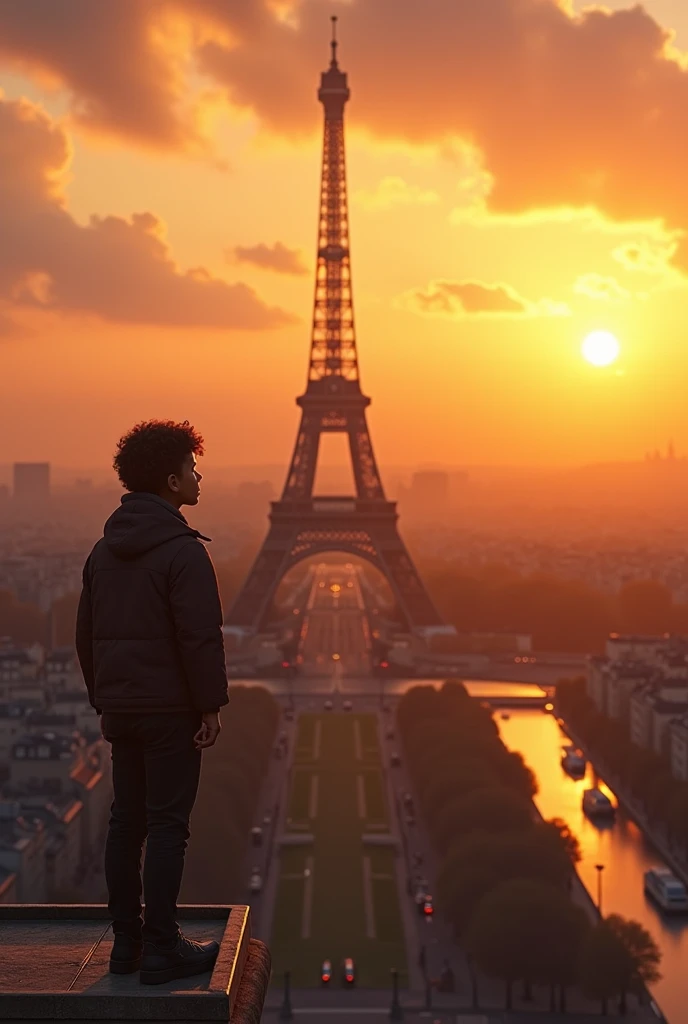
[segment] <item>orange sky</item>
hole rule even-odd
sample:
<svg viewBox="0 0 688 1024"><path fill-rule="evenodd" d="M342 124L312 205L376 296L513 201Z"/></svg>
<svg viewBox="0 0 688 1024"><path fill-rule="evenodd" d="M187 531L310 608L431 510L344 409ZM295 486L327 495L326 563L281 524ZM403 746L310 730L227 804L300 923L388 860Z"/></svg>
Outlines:
<svg viewBox="0 0 688 1024"><path fill-rule="evenodd" d="M0 7L0 269L0 416L7 449L0 462L43 458L71 467L108 463L116 437L137 419L154 416L192 419L207 438L207 464L287 463L298 423L294 398L304 387L309 341L322 115L314 93L328 58L329 14L340 14L340 57L353 93L346 113L355 307L363 387L374 399L369 419L380 463L543 463L635 458L673 437L680 453L688 450L685 404L688 231L688 5L682 0L650 0L641 8L617 2L595 9L567 0L365 0L98 0L4 0ZM619 362L602 370L581 359L580 342L595 327L615 331L623 347Z"/></svg>

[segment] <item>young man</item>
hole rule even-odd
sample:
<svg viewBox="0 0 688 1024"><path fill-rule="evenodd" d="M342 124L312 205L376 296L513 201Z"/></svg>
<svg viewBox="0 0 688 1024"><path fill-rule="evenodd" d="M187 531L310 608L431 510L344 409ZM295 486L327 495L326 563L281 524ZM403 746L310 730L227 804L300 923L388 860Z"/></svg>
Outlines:
<svg viewBox="0 0 688 1024"><path fill-rule="evenodd" d="M86 561L77 619L76 646L91 704L100 716L103 737L111 743L114 795L105 852L105 871L115 938L109 966L112 973L132 973L140 968L140 982L154 984L211 970L220 947L215 941L195 942L183 936L175 919L190 818L198 787L202 750L214 744L220 732L219 709L228 702L221 605L213 565L202 541L209 540L188 525L179 508L198 504L201 476L196 469L196 455L203 455L203 439L188 422L152 421L140 423L119 440L113 466L127 492L105 525L103 534ZM147 837L143 882L145 912L142 916L141 854Z"/></svg>

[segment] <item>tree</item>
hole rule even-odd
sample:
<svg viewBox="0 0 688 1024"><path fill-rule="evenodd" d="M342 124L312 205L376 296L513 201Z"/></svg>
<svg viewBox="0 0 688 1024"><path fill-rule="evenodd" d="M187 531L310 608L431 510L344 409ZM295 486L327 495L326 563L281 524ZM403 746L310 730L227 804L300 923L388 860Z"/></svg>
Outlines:
<svg viewBox="0 0 688 1024"><path fill-rule="evenodd" d="M567 882L570 876L571 864L565 848L558 835L540 825L533 825L530 830L514 834L491 835L477 832L463 837L455 843L442 863L437 882L438 897L457 936L462 936L481 898L506 880L527 879L548 883L562 891L567 891Z"/></svg>
<svg viewBox="0 0 688 1024"><path fill-rule="evenodd" d="M494 767L498 771L500 780L504 786L520 794L530 801L538 793L538 783L534 772L527 766L521 753L517 751L510 751L503 747L499 751L499 755L495 759Z"/></svg>
<svg viewBox="0 0 688 1024"><path fill-rule="evenodd" d="M608 927L625 949L630 959L631 965L630 988L636 995L641 996L646 986L658 982L662 976L659 969L661 962L661 953L656 943L648 931L638 921L626 919L619 915L613 914L605 918Z"/></svg>
<svg viewBox="0 0 688 1024"><path fill-rule="evenodd" d="M427 819L431 820L456 798L480 789L497 787L499 783L496 775L485 760L470 757L443 767L441 764L437 764L437 769L424 785L418 787Z"/></svg>
<svg viewBox="0 0 688 1024"><path fill-rule="evenodd" d="M558 836L560 842L562 843L572 865L579 863L582 857L579 840L571 830L568 824L561 818L555 817L541 824L543 829L549 829Z"/></svg>
<svg viewBox="0 0 688 1024"><path fill-rule="evenodd" d="M625 583L618 594L618 604L625 632L657 635L672 630L674 614L672 594L665 585L655 580L638 580Z"/></svg>
<svg viewBox="0 0 688 1024"><path fill-rule="evenodd" d="M584 933L588 927L585 912L572 904L559 889L544 883L523 878L502 883L480 901L467 929L466 947L484 973L503 979L507 985L507 1009L511 1009L513 982L524 979L528 992L532 982L566 986L576 980L573 969Z"/></svg>
<svg viewBox="0 0 688 1024"><path fill-rule="evenodd" d="M51 611L52 617L51 631L53 640L56 646L74 646L77 610L81 592L71 592L64 595L53 602Z"/></svg>
<svg viewBox="0 0 688 1024"><path fill-rule="evenodd" d="M534 823L532 805L522 798L503 787L494 787L475 790L455 799L441 810L430 822L430 827L440 853L446 853L458 836L465 835L473 831L480 831L488 833L515 832L532 829Z"/></svg>
<svg viewBox="0 0 688 1024"><path fill-rule="evenodd" d="M606 920L590 929L584 939L578 961L579 974L582 991L590 998L600 1000L603 1014L607 1015L607 1004L609 999L624 994L630 983L633 971L630 955Z"/></svg>

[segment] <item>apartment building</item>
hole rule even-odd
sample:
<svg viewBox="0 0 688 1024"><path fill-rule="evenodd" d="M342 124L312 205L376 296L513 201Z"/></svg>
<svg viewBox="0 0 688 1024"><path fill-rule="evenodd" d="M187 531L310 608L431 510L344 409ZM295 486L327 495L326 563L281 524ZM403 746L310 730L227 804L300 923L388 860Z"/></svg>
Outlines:
<svg viewBox="0 0 688 1024"><path fill-rule="evenodd" d="M606 657L593 657L588 660L588 669L586 683L587 692L601 713L616 719L625 719L629 715L631 695L639 685L651 685L654 681L661 682L662 676L654 661L647 662L617 658L613 659Z"/></svg>
<svg viewBox="0 0 688 1024"><path fill-rule="evenodd" d="M682 781L688 781L688 715L672 720L669 726L669 745L672 773L675 778Z"/></svg>
<svg viewBox="0 0 688 1024"><path fill-rule="evenodd" d="M46 902L46 861L45 854L46 830L43 821L28 818L21 814L21 807L17 801L0 800L0 868L9 876L14 875L13 890L13 898L15 902ZM11 902L8 898L4 902Z"/></svg>
<svg viewBox="0 0 688 1024"><path fill-rule="evenodd" d="M102 738L88 740L74 728L74 716L59 716L44 713L24 719L27 728L11 748L8 780L3 787L7 821L11 820L11 807L16 821L25 820L41 825L44 835L42 853L43 864L42 891L50 899L76 899L80 880L101 856L112 796L110 765ZM20 891L27 892L30 886L21 876L25 863L0 862L0 866L17 873ZM55 728L41 731L30 731L32 717L35 725L42 719L60 719ZM27 901L41 901L33 897ZM97 720L91 708L91 717Z"/></svg>
<svg viewBox="0 0 688 1024"><path fill-rule="evenodd" d="M655 684L640 686L632 693L630 700L630 739L636 745L650 749L661 756L670 756L670 738L669 729L673 720L688 712L688 683L680 680L666 680L659 685Z"/></svg>

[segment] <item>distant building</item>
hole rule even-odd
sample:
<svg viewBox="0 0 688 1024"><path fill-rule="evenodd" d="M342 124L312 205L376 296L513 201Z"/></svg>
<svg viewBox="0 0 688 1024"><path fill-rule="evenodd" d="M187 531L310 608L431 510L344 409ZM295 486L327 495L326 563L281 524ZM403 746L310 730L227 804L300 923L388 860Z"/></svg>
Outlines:
<svg viewBox="0 0 688 1024"><path fill-rule="evenodd" d="M588 661L587 684L587 692L600 712L614 719L624 719L628 717L631 694L642 684L650 684L655 680L660 681L662 677L655 665L654 659L647 662L639 660L612 660L602 657L591 657Z"/></svg>
<svg viewBox="0 0 688 1024"><path fill-rule="evenodd" d="M586 687L588 695L601 713L611 718L627 722L631 741L635 745L652 751L670 762L673 776L688 781L688 637L668 634L657 636L611 634L606 645L606 655L588 658Z"/></svg>
<svg viewBox="0 0 688 1024"><path fill-rule="evenodd" d="M75 690L83 685L75 648L69 646L55 648L45 657L44 668L45 680L51 690ZM82 695L86 692L83 688Z"/></svg>
<svg viewBox="0 0 688 1024"><path fill-rule="evenodd" d="M15 463L13 469L13 496L15 502L27 507L32 506L41 507L50 501L50 463Z"/></svg>
<svg viewBox="0 0 688 1024"><path fill-rule="evenodd" d="M654 635L626 634L610 633L606 643L606 655L611 662L620 661L639 661L649 663L655 663L659 653L667 649L667 641L673 640L669 633L660 636Z"/></svg>
<svg viewBox="0 0 688 1024"><path fill-rule="evenodd" d="M688 781L688 716L685 715L670 722L669 729L670 759L673 777L682 781Z"/></svg>
<svg viewBox="0 0 688 1024"><path fill-rule="evenodd" d="M26 708L17 703L3 702L0 706L0 769L6 768L9 763L12 748L19 737L26 732L24 724L27 712Z"/></svg>
<svg viewBox="0 0 688 1024"><path fill-rule="evenodd" d="M413 473L409 487L399 486L399 499L404 515L414 519L424 519L432 521L441 521L447 517L450 504L450 481L447 472L426 470Z"/></svg>
<svg viewBox="0 0 688 1024"><path fill-rule="evenodd" d="M641 686L630 697L630 737L632 742L638 746L650 749L660 756L670 756L670 745L669 728L672 720L688 712L688 685L667 681L658 686Z"/></svg>
<svg viewBox="0 0 688 1024"><path fill-rule="evenodd" d="M39 820L31 820L21 814L21 805L15 801L0 800L0 870L16 878L13 885L16 902L27 903L42 903L46 901L46 865L45 850L46 830L43 822Z"/></svg>

